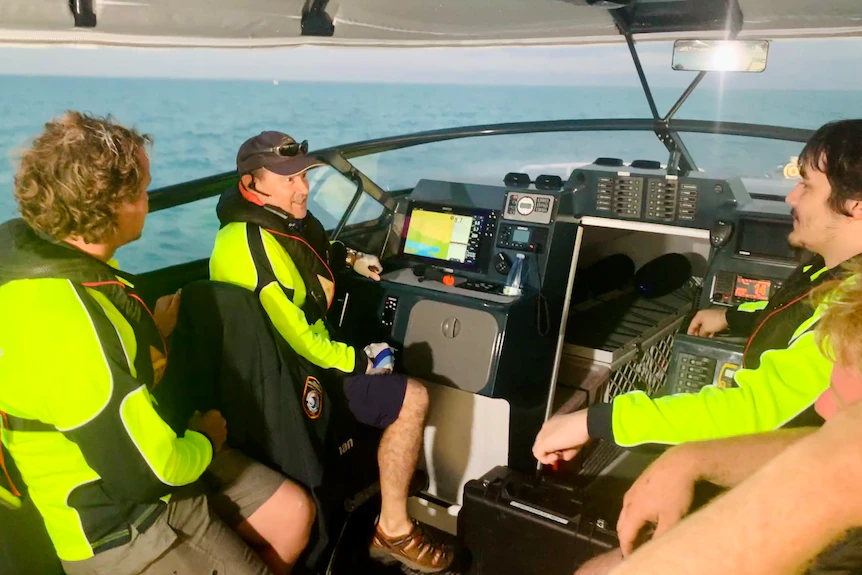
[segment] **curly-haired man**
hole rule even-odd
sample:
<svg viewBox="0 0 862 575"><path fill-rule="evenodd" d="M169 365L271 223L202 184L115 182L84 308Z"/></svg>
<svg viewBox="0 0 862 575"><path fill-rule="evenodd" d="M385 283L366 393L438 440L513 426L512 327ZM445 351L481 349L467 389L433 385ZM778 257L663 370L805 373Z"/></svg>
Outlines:
<svg viewBox="0 0 862 575"><path fill-rule="evenodd" d="M223 446L228 431L219 411L196 414L185 429L174 430L161 417L149 392L163 376L166 360L165 341L175 326L179 295L162 297L152 315L134 289L134 278L116 269L113 252L141 236L148 209L149 162L146 149L150 137L106 119L70 111L49 123L23 155L15 180L15 195L22 217L0 225L0 438L16 464L68 574L205 573L237 574L288 573L307 542L316 510L301 486ZM15 506L20 495L6 473L9 489L1 489L6 503ZM197 481L206 472L213 481ZM210 506L226 523L210 514Z"/></svg>

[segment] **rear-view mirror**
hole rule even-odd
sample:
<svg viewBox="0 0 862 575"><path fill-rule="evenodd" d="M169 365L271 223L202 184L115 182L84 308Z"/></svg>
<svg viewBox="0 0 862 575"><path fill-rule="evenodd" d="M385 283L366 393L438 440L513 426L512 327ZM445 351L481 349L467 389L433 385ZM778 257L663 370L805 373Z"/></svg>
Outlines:
<svg viewBox="0 0 862 575"><path fill-rule="evenodd" d="M769 42L764 40L677 40L674 44L672 66L673 70L694 71L745 72L761 72L765 70L766 66Z"/></svg>

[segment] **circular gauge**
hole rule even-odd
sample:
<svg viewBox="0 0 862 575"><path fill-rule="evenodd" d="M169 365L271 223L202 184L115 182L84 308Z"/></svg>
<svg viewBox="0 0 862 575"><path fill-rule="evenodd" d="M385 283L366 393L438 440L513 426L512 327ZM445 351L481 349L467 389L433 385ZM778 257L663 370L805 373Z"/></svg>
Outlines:
<svg viewBox="0 0 862 575"><path fill-rule="evenodd" d="M517 207L517 211L522 215L527 215L533 212L535 205L534 198L527 196L521 198L518 202Z"/></svg>

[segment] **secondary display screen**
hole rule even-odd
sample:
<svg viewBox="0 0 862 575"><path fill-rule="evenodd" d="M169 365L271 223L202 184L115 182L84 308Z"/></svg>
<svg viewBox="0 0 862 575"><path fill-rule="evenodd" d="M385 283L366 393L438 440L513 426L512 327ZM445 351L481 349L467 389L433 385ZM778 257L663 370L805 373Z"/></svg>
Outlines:
<svg viewBox="0 0 862 575"><path fill-rule="evenodd" d="M413 204L409 211L403 234L401 253L411 259L420 259L432 264L438 262L443 266L466 270L484 269L487 265L488 247L493 236L496 219L492 211L488 210L454 208L429 204Z"/></svg>
<svg viewBox="0 0 862 575"><path fill-rule="evenodd" d="M734 294L737 298L751 300L765 301L769 299L772 283L770 280L749 279L741 276L737 276Z"/></svg>
<svg viewBox="0 0 862 575"><path fill-rule="evenodd" d="M748 219L742 219L739 223L740 227L736 250L737 255L752 257L763 257L773 259L792 261L800 261L803 252L790 246L787 239L793 228L791 223Z"/></svg>
<svg viewBox="0 0 862 575"><path fill-rule="evenodd" d="M511 241L515 243L528 244L530 241L530 231L528 228L524 228L518 227L513 230L511 234Z"/></svg>

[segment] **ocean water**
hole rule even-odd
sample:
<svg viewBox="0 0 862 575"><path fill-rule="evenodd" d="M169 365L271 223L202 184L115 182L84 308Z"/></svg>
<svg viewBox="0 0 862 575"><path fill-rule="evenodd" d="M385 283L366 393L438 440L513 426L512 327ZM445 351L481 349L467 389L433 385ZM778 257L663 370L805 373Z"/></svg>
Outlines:
<svg viewBox="0 0 862 575"><path fill-rule="evenodd" d="M246 138L264 129L278 129L310 142L311 149L425 130L490 123L587 118L649 118L649 109L639 87L542 87L300 83L248 81L216 81L11 77L0 77L0 221L15 216L12 182L17 154L46 121L70 108L108 115L152 135L155 141L151 154L153 189L233 169L237 146ZM476 138L433 144L355 160L356 165L386 189L404 189L424 177L497 183L510 171L566 174L572 166L601 156L666 161L667 153L652 133L595 132L571 134L545 134ZM695 92L676 117L815 128L830 120L862 116L862 92L735 90L720 92L708 89ZM150 215L142 240L122 249L118 256L124 268L138 272L208 256L216 229L215 198ZM768 178L801 149L799 144L692 134L684 138L700 169ZM682 90L656 89L659 111L667 111ZM329 224L341 206L318 205L318 216Z"/></svg>

